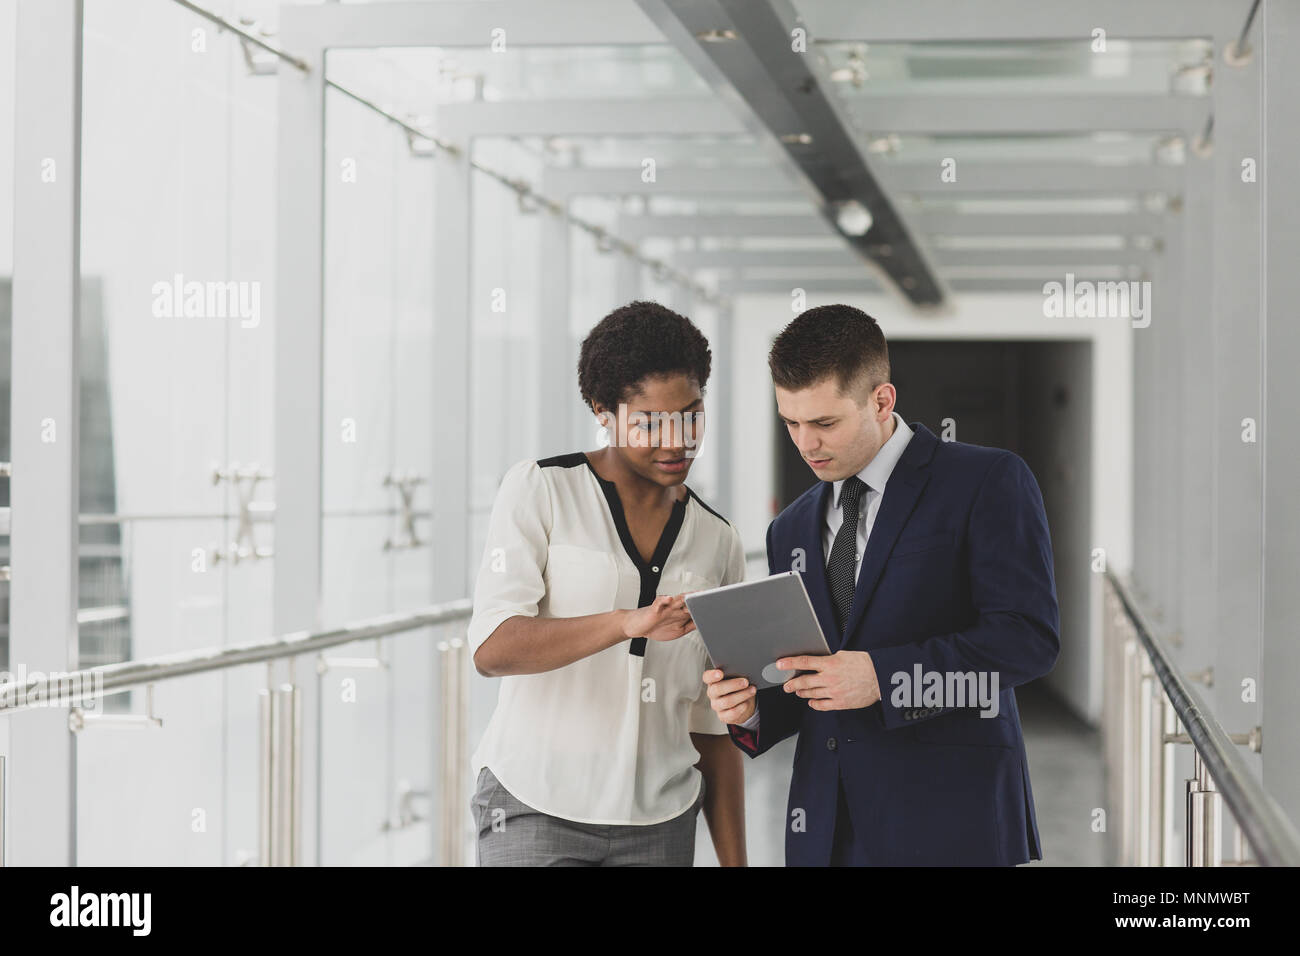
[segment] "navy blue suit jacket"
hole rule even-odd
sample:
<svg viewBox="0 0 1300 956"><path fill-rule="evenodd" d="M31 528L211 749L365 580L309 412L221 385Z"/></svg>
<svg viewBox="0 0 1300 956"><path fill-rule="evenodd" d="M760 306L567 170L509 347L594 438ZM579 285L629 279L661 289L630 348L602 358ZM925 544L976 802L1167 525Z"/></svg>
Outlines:
<svg viewBox="0 0 1300 956"><path fill-rule="evenodd" d="M911 423L914 434L889 479L860 566L850 618L841 644L825 570L822 528L834 485L822 480L785 509L767 528L769 573L799 570L831 649L869 651L880 684L881 700L861 709L820 711L778 686L758 691L758 732L730 725L733 742L753 758L794 733L798 735L786 821L786 865L826 865L831 862L838 792L841 779L858 845L857 861L875 865L1009 865L1042 858L1014 687L1049 673L1059 653L1059 619L1049 534L1038 484L1023 459L1008 451L940 440L921 423ZM895 705L893 674L921 672L998 672L998 716L982 717L976 700L965 707Z"/></svg>

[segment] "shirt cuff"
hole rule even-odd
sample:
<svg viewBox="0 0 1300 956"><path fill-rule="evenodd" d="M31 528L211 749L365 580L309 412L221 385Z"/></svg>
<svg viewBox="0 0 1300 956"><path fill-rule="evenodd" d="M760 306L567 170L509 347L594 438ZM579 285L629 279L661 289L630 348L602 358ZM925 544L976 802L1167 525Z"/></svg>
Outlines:
<svg viewBox="0 0 1300 956"><path fill-rule="evenodd" d="M757 731L744 729L739 725L728 725L728 731L735 742L739 745L751 756L756 756L758 747L757 742Z"/></svg>

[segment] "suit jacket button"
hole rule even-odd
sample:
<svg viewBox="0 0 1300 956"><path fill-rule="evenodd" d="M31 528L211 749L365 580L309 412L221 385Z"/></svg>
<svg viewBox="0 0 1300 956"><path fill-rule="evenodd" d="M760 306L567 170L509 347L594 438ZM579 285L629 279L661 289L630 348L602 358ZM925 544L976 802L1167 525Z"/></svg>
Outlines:
<svg viewBox="0 0 1300 956"><path fill-rule="evenodd" d="M826 746L829 751L835 751L837 748L837 742L835 737L829 737L826 742Z"/></svg>

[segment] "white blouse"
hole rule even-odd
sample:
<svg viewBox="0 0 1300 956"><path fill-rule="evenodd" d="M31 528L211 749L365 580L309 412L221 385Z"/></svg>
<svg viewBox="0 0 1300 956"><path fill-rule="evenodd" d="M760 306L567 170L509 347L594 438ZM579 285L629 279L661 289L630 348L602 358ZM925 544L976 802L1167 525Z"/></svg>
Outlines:
<svg viewBox="0 0 1300 956"><path fill-rule="evenodd" d="M702 676L711 663L695 630L668 643L636 637L549 672L502 677L497 705L472 761L475 778L485 765L519 801L550 815L592 824L649 825L667 820L687 810L697 798L702 780L690 733L726 734L727 730L711 709ZM692 492L676 504L649 563L637 553L615 486L598 475L584 453L579 452L538 461L519 461L505 473L494 503L475 589L468 641L472 655L503 621L513 616L571 617L644 606L657 597L744 581L744 551L737 531Z"/></svg>

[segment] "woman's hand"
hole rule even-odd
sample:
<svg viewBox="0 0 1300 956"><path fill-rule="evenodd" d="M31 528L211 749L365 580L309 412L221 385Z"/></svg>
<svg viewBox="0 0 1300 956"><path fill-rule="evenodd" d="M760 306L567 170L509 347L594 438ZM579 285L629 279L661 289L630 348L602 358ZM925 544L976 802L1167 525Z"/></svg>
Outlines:
<svg viewBox="0 0 1300 956"><path fill-rule="evenodd" d="M696 628L686 606L682 595L671 596L659 596L650 605L628 611L623 622L623 634L629 638L643 637L659 641L673 641Z"/></svg>

